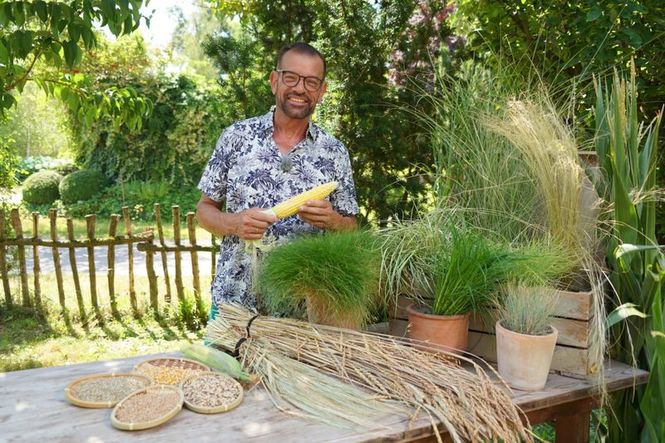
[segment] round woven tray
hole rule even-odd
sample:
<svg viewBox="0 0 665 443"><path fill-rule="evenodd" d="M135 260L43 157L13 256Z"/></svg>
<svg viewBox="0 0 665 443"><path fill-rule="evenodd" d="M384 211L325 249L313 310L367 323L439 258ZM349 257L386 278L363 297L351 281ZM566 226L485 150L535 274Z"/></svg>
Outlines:
<svg viewBox="0 0 665 443"><path fill-rule="evenodd" d="M132 392L127 392L119 396L115 399L111 401L92 401L81 399L77 394L77 389L81 384L97 380L102 381L120 377L127 377L142 381L144 385L137 389L141 389L147 387L153 384L153 380L143 374L129 373L112 373L108 374L99 374L81 377L73 381L64 389L65 397L71 404L81 407L88 408L111 408Z"/></svg>
<svg viewBox="0 0 665 443"><path fill-rule="evenodd" d="M182 391L178 387L167 385L154 385L132 393L119 402L114 408L111 414L111 422L114 427L123 430L136 431L155 427L163 424L178 414L182 408L184 397ZM154 419L146 421L122 421L117 417L118 413L126 402L138 395L148 392L163 392L170 391L177 394L177 399L169 409L162 415Z"/></svg>
<svg viewBox="0 0 665 443"><path fill-rule="evenodd" d="M216 377L223 378L225 383L233 383L237 385L238 391L239 393L236 399L228 403L212 407L201 406L190 402L185 395L184 399L184 403L187 408L195 412L205 414L215 414L229 411L237 407L243 402L244 392L242 385L231 377L227 375L212 372L210 373L204 373L190 376L183 380L180 385L184 393L184 388L185 384L196 379L197 378L206 376L208 377L212 376Z"/></svg>
<svg viewBox="0 0 665 443"><path fill-rule="evenodd" d="M154 383L162 384L179 385L182 380L192 375L196 375L196 372L184 373L180 379L169 381L155 379L153 375L154 367L160 368L164 367L181 369L191 371L210 372L210 367L196 361L184 358L157 358L140 362L134 367L135 371L151 378L156 382Z"/></svg>

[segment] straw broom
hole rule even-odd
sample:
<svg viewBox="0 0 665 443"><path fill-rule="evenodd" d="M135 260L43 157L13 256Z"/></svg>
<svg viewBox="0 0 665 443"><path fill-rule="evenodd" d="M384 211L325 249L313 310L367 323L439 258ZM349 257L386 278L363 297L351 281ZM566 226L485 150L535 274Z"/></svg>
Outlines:
<svg viewBox="0 0 665 443"><path fill-rule="evenodd" d="M423 342L413 346L415 342L379 334L370 334L327 326L315 325L291 319L266 317L255 318L251 325L251 337L241 346L241 355L245 364L258 347L265 346L331 375L381 396L393 399L416 411L424 411L430 419L438 439L442 441L437 428L437 421L441 422L455 442L470 441L532 441L531 435L522 423L523 415L514 404L505 390L495 384L478 364L468 358L435 350ZM208 325L207 337L224 346L233 348L238 339L246 336L246 326L254 314L241 306L226 304L220 306L220 315ZM465 362L468 367L464 368L457 362Z"/></svg>

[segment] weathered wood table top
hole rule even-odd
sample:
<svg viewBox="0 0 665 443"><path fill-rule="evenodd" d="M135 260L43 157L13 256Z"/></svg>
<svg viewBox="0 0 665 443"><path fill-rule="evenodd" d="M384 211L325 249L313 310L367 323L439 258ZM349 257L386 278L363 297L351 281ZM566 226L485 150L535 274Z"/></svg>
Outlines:
<svg viewBox="0 0 665 443"><path fill-rule="evenodd" d="M214 441L235 442L247 441L304 442L308 443L337 441L350 442L415 440L433 434L428 420L423 417L409 423L403 417L387 416L371 431L341 429L301 419L277 410L264 390L257 388L249 391L240 407L227 413L212 415L200 415L184 409L173 419L158 428L135 432L120 431L112 427L110 421L110 409L85 409L72 406L65 400L64 389L70 382L81 376L99 373L130 371L136 363L151 358L180 354L161 354L115 360L19 371L0 374L0 442L83 442L94 443L124 441L159 442L210 442ZM591 382L550 374L546 390L532 393L514 391L514 400L526 413L536 413L592 397L594 390ZM648 373L617 362L607 362L606 377L609 391L615 391L646 382Z"/></svg>

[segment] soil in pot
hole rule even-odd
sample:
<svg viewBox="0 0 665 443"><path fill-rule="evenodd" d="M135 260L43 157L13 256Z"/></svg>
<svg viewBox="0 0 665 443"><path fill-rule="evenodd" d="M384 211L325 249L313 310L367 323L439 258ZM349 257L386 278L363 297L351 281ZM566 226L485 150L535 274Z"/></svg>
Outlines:
<svg viewBox="0 0 665 443"><path fill-rule="evenodd" d="M444 347L451 350L466 351L468 344L468 330L470 313L460 315L448 316L436 315L429 313L430 309L425 307L419 307L412 303L407 309L409 325L408 334L409 338L416 340L427 341L435 345Z"/></svg>

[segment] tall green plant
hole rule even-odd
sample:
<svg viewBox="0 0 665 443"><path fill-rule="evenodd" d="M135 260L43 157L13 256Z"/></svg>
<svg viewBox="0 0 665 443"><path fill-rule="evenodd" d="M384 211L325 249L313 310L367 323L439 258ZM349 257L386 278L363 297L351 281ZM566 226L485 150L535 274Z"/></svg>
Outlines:
<svg viewBox="0 0 665 443"><path fill-rule="evenodd" d="M612 302L616 309L612 318L623 317L625 321L614 324L611 329L612 357L628 363L635 363L641 368L651 371L648 385L636 388L636 392L626 392L613 396L612 411L608 415L611 441L660 441L665 432L665 399L663 383L665 379L665 325L663 321L662 281L665 276L665 256L656 243L656 201L660 191L656 185L657 143L661 120L660 114L648 124L641 122L634 65L628 80L615 72L611 84L595 81L596 94L595 117L596 130L595 145L604 181L596 183L598 190L612 205L613 232L606 242L606 254L613 290ZM625 308L633 305L645 315L633 315Z"/></svg>
<svg viewBox="0 0 665 443"><path fill-rule="evenodd" d="M305 300L310 299L336 315L348 315L363 323L367 321L376 298L379 279L380 255L373 236L369 231L357 230L305 237L277 247L266 256L259 269L258 284L262 304L271 312L284 313L296 312Z"/></svg>
<svg viewBox="0 0 665 443"><path fill-rule="evenodd" d="M494 289L504 275L499 262L509 254L499 250L484 237L467 230L453 229L450 235L449 250L440 250L435 259L433 282L435 289L435 295L432 306L432 313L436 315L456 315L468 313L473 310L477 311L485 307L491 300Z"/></svg>

